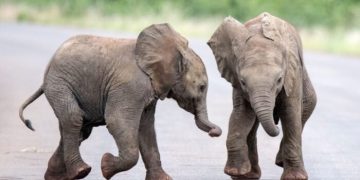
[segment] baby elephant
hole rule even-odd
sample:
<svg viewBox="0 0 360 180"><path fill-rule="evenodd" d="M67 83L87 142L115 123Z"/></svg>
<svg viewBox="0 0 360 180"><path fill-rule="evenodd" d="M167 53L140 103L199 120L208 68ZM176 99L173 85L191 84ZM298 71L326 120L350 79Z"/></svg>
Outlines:
<svg viewBox="0 0 360 180"><path fill-rule="evenodd" d="M88 138L94 126L106 125L110 134L114 137L120 154L116 156L109 153L104 154L101 161L101 168L103 176L108 180L117 173L131 168L137 163L140 151L147 170L146 180L172 179L162 168L156 140L154 125L154 116L156 105L158 99L171 98L175 99L180 107L193 114L195 118L196 125L211 136L221 136L221 129L208 120L206 101L208 82L206 71L201 59L188 45L187 40L175 31L167 24L156 24L148 27L141 32L137 39L117 39L84 35L71 38L62 44L53 57L46 71L42 86L21 106L19 114L21 119L29 129L33 129L29 120L23 118L23 109L44 93L59 121L61 136L59 146L48 162L48 167L44 177L48 179L78 179L86 177L92 168L82 160L79 151L79 146L81 142Z"/></svg>
<svg viewBox="0 0 360 180"><path fill-rule="evenodd" d="M308 179L305 169L302 156L302 143L301 136L304 125L314 110L316 102L316 95L304 65L302 47L300 38L294 27L288 23L267 13L263 13L243 24L230 17L226 18L212 36L208 43L212 50L222 77L231 83L233 87L233 110L230 118L227 142L228 157L224 172L234 178L260 178L261 173L258 161L256 134L259 122L270 136L277 136L280 132L276 124L281 120L284 135L276 159L276 164L284 168L281 179Z"/></svg>

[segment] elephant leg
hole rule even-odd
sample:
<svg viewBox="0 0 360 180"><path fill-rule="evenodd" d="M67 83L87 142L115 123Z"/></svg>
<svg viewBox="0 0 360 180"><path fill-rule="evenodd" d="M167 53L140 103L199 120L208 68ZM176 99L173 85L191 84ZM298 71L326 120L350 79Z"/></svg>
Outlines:
<svg viewBox="0 0 360 180"><path fill-rule="evenodd" d="M66 166L64 161L63 146L62 138L61 137L60 142L56 150L48 162L48 166L45 174L44 177L45 180L55 180L67 179L66 172Z"/></svg>
<svg viewBox="0 0 360 180"><path fill-rule="evenodd" d="M141 116L143 109L143 105L132 105L131 103L127 103L125 108L123 103L111 103L106 105L105 115L105 119L108 130L115 140L117 145L118 149L119 156L117 157L109 153L105 153L102 158L101 163L101 168L103 176L107 179L109 179L114 175L119 172L128 170L137 164L139 156L139 140L138 136L139 132L139 125Z"/></svg>
<svg viewBox="0 0 360 180"><path fill-rule="evenodd" d="M48 163L48 167L44 176L44 179L49 180L55 179L58 180L64 179L62 180L68 179L67 177L66 164L65 166L63 147L63 141L61 137L60 142L56 150L50 159ZM81 142L89 137L92 129L92 127L88 127L90 128L83 128L81 132L82 136L79 143L81 143Z"/></svg>
<svg viewBox="0 0 360 180"><path fill-rule="evenodd" d="M307 77L307 75L306 73L303 87L304 85L303 90L304 90L303 95L303 100L302 105L303 103L302 114L302 118L301 116L302 122L302 132L304 128L307 121L310 117L312 113L315 108L317 101L317 99L315 91L310 81ZM281 141L279 150L277 154L275 164L281 167L283 167L283 159L282 155L283 145L283 138Z"/></svg>
<svg viewBox="0 0 360 180"><path fill-rule="evenodd" d="M302 111L301 107L302 99L298 98L290 98L285 101L284 108L285 106L285 111L282 115L281 121L284 135L281 145L284 171L282 175L281 179L307 179L308 177L304 165L302 155L302 143L301 145L302 138L301 136L303 127L302 116Z"/></svg>
<svg viewBox="0 0 360 180"><path fill-rule="evenodd" d="M154 123L154 115L155 111L156 103L154 103L146 107L142 115L140 125L139 134L140 150L143 161L147 170L146 175L146 180L170 180L172 179L163 169L161 165L160 154L158 149L155 130Z"/></svg>
<svg viewBox="0 0 360 180"><path fill-rule="evenodd" d="M251 163L249 157L249 152L247 140L248 136L254 125L255 121L255 114L251 108L249 103L245 102L239 94L234 90L233 96L233 100L234 106L230 119L229 124L229 130L226 143L228 156L226 165L224 169L224 172L229 175L234 179L239 178L247 178L246 176L251 170Z"/></svg>
<svg viewBox="0 0 360 180"><path fill-rule="evenodd" d="M283 150L283 141L284 141L282 137L282 141L281 139L279 150L276 156L276 159L275 164L279 166L279 167L283 167L284 166L283 161L283 154L282 156L283 152L282 154ZM311 115L305 114L303 112L302 117L302 131L304 128L305 124L310 116Z"/></svg>
<svg viewBox="0 0 360 180"><path fill-rule="evenodd" d="M61 175L65 179L80 179L86 177L91 170L91 167L85 163L82 159L80 155L79 148L79 140L81 137L80 133L82 126L83 122L83 112L80 108L75 98L69 89L65 87L58 87L55 89L61 89L61 91L55 90L48 90L45 92L49 102L54 110L55 114L59 120L60 127L61 139L58 147L54 154L49 161L48 170L45 175L46 179L54 179L52 175L57 175L50 172L59 172L57 176ZM63 173L66 168L66 177ZM53 170L58 168L60 170Z"/></svg>
<svg viewBox="0 0 360 180"><path fill-rule="evenodd" d="M81 157L79 149L80 144L81 140L82 115L82 114L79 108L76 111L70 112L68 116L64 119L62 132L64 157L65 165L66 165L67 175L69 179L80 179L86 177L91 170L91 167L85 163Z"/></svg>
<svg viewBox="0 0 360 180"><path fill-rule="evenodd" d="M255 121L255 116L248 116L252 113L247 113L242 110L238 110L234 109L231 115L229 126L229 130L227 140L226 142L228 154L227 162L225 167L224 172L229 175L234 179L243 178L247 178L246 175L251 172L251 163L249 157L249 149L247 142L247 138L252 128Z"/></svg>
<svg viewBox="0 0 360 180"><path fill-rule="evenodd" d="M259 122L257 121L256 121L253 126L248 136L247 141L249 152L249 157L251 164L251 171L247 174L246 175L247 178L254 179L259 179L261 176L261 171L260 167L258 163L258 159L257 142L257 138L256 136L257 130L259 126Z"/></svg>

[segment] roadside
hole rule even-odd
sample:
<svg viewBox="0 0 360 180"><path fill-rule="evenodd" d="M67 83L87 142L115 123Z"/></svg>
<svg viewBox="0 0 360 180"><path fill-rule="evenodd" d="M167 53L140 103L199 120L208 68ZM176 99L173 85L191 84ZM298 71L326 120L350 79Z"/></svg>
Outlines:
<svg viewBox="0 0 360 180"><path fill-rule="evenodd" d="M70 12L64 11L56 5L48 5L44 7L40 6L38 7L23 3L0 2L0 21L9 22L28 22L37 24L56 25L71 27L78 27L121 32L131 32L136 33L141 31L145 26L156 23L170 22L179 32L187 37L198 38L203 40L207 40L226 15L222 16L215 15L210 17L206 16L196 17L185 16L174 4L166 4L161 6L157 11L153 12L148 10L150 12L135 12L127 14L119 14L113 13L109 15L105 14L97 8L82 9L78 8ZM331 53L354 56L360 56L360 30L355 28L339 28L337 27L327 28L321 27L303 28L298 28L303 40L304 48L313 51ZM248 19L244 20L239 19L242 23Z"/></svg>

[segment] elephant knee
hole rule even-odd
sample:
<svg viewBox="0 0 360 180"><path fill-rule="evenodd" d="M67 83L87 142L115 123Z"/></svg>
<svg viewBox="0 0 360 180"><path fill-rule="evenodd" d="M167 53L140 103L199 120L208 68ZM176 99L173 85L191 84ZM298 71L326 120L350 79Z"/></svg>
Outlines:
<svg viewBox="0 0 360 180"><path fill-rule="evenodd" d="M121 154L123 162L122 161L123 167L122 169L125 170L131 169L133 167L137 164L139 157L139 150L135 148L130 150L125 153Z"/></svg>

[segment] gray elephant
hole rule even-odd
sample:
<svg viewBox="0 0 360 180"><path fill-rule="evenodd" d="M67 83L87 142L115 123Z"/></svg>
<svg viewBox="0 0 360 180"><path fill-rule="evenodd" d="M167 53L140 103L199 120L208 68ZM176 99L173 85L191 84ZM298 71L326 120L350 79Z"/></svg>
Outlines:
<svg viewBox="0 0 360 180"><path fill-rule="evenodd" d="M261 173L258 161L256 134L259 122L270 136L276 136L280 133L276 124L281 120L283 132L283 137L276 160L276 164L284 168L282 179L308 179L305 169L302 156L302 140L301 136L304 125L314 110L316 102L316 95L304 65L301 40L294 27L283 20L267 13L263 13L243 24L230 17L226 18L214 33L208 43L214 54L221 75L233 85L233 109L230 119L227 140L228 159L224 171L234 178L260 178Z"/></svg>
<svg viewBox="0 0 360 180"><path fill-rule="evenodd" d="M73 37L62 44L53 57L46 71L42 86L20 107L19 116L29 129L33 129L29 120L23 118L23 109L44 93L58 119L61 136L59 145L49 161L45 179L77 179L86 177L92 168L82 160L79 151L79 146L81 142L88 138L94 126L106 125L110 133L114 138L119 150L119 156L114 156L109 153L104 154L101 161L101 168L103 176L108 180L117 173L131 168L137 163L140 151L147 170L146 179L171 179L162 168L156 140L154 125L154 116L156 105L158 99L171 98L175 99L180 107L193 114L195 118L196 125L211 136L221 136L221 129L208 120L206 101L208 82L206 71L203 63L199 56L189 47L187 40L175 31L167 24L150 25L140 33L137 39L117 39L84 35Z"/></svg>

